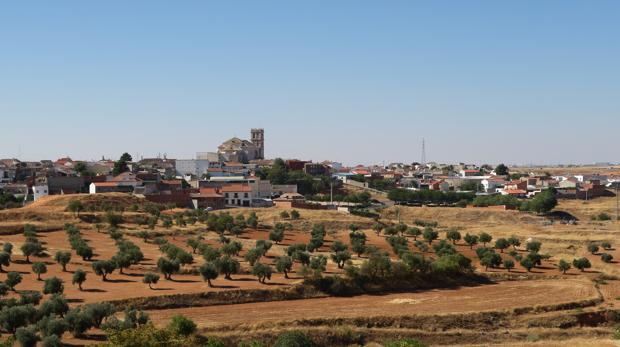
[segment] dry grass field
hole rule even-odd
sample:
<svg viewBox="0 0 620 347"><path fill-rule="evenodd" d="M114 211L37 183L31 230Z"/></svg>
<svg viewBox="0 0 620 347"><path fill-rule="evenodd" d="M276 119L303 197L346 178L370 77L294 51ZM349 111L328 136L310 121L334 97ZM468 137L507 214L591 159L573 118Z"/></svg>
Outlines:
<svg viewBox="0 0 620 347"><path fill-rule="evenodd" d="M318 332L339 326L380 340L392 333L404 336L415 336L432 344L447 345L456 343L451 334L459 332L465 337L463 344L501 342L508 346L556 346L558 340L593 346L613 345L610 326L583 328L582 324L566 324L568 328L542 327L535 342L524 333L539 314L527 313L531 309L545 310L550 321L576 319L584 312L592 314L620 306L620 281L613 279L620 276L619 259L620 221L592 221L591 216L604 212L612 215L615 211L616 198L601 198L590 201L561 201L555 210L568 212L579 219L576 225L562 224L534 214L478 208L389 207L381 212L381 223L390 224L401 222L412 225L414 220L436 221L441 239L449 228L457 228L461 234L487 232L495 238L515 236L524 242L529 238L542 241L542 252L552 255L530 273L518 265L510 273L502 268L484 270L473 251L461 241L456 244L457 250L472 259L477 272L500 279L493 284L444 289L341 298L333 297L298 300L186 307L149 311L156 325L164 325L175 314L183 314L195 320L203 332L220 335L234 341L235 329L259 336L291 326ZM11 242L15 247L12 264L5 270L21 272L24 278L17 290L39 290L42 286L19 250L24 241L23 226L27 223L37 226L37 235L47 249L47 255L30 259L46 263L49 271L41 277L57 276L65 280L65 294L72 306L95 302L245 290L290 288L303 282L297 263L288 279L277 273L264 285L249 273L250 266L242 257L257 241L268 239L269 228L281 220L279 208L229 210L234 214L256 212L260 222L259 229L246 229L239 237L229 236L244 245L240 255L241 271L230 280L218 277L209 288L196 271L203 261L201 255L194 255L194 263L186 266L170 281L162 280L151 289L141 281L145 272L156 271L156 261L162 254L153 242L145 242L134 234L146 227L132 223L132 217L144 214L131 207L144 203L140 199L123 194L50 196L25 208L0 211L0 243ZM115 242L104 229L98 232L94 223L85 222L66 209L72 198L91 204L111 203L123 207L124 222L119 226L126 238L140 247L146 259L121 273L115 271L106 282L92 272L90 261L84 261L73 252L67 273L51 257L57 250L71 250L63 227L65 223L74 223L95 251L94 260L110 259L116 252ZM292 225L281 244L272 247L262 261L270 265L291 244L309 242L312 224L324 224L327 230L326 243L315 253L329 256L329 247L335 239L348 243L348 226L355 223L367 235L368 243L394 254L384 235L377 235L372 230L373 220L335 211L301 210L301 219L285 221ZM200 223L179 227L164 228L160 222L154 230L171 243L191 252L185 241L200 234L206 243L217 246L219 236ZM493 335L497 341L486 340L476 331L490 328L485 324L469 329L456 327L470 321L479 321L473 314L501 314L506 335ZM587 256L593 267L584 273L572 268L565 276L557 270L557 261ZM609 241L616 247L608 251L616 261L604 264L598 254L589 254L586 248L592 242ZM407 319L446 320L455 315L462 315L456 323L438 323L430 330L407 328ZM83 292L71 284L72 272L78 268L84 269L88 276ZM391 322L374 330L361 327L359 320L387 319ZM75 344L92 344L98 340L73 339L66 333L65 340ZM343 274L330 259L326 274ZM352 264L360 264L367 258L353 255ZM104 212L83 212L83 215L103 216ZM4 280L7 274L0 273L0 280ZM400 316L404 322L394 323ZM518 253L526 254L521 246ZM426 256L434 258L431 250Z"/></svg>

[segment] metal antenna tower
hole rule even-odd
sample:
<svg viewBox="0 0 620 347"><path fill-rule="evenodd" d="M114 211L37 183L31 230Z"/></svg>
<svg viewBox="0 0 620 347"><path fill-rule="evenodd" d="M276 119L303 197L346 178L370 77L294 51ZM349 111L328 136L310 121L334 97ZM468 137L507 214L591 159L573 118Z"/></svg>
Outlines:
<svg viewBox="0 0 620 347"><path fill-rule="evenodd" d="M424 166L426 165L426 155L425 144L425 140L423 137L422 142L422 146L421 161L421 165Z"/></svg>

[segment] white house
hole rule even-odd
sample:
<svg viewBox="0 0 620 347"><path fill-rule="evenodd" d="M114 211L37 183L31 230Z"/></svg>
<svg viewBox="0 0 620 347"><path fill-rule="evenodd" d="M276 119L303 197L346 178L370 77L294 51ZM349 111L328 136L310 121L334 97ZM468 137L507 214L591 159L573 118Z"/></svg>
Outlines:
<svg viewBox="0 0 620 347"><path fill-rule="evenodd" d="M503 188L506 182L503 178L497 177L492 177L490 178L482 179L481 184L483 187L485 192L496 192L498 187L499 188Z"/></svg>
<svg viewBox="0 0 620 347"><path fill-rule="evenodd" d="M175 169L177 175L182 176L192 175L197 177L201 177L202 175L206 174L209 168L209 160L199 159L178 159L175 163Z"/></svg>
<svg viewBox="0 0 620 347"><path fill-rule="evenodd" d="M37 201L41 197L49 195L49 189L47 184L39 184L37 185L33 185L32 187L32 191L34 199L34 201Z"/></svg>
<svg viewBox="0 0 620 347"><path fill-rule="evenodd" d="M252 202L253 196L252 188L249 184L245 183L234 183L222 186L221 191L223 193L225 200L225 205L228 207L248 207L252 206Z"/></svg>

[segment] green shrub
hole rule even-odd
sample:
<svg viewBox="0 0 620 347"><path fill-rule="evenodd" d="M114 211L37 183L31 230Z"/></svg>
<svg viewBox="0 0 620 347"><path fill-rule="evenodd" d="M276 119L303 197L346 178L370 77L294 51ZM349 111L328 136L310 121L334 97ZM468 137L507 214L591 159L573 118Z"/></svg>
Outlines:
<svg viewBox="0 0 620 347"><path fill-rule="evenodd" d="M312 340L306 335L302 332L298 331L287 331L279 334L273 346L274 347L312 347L316 346Z"/></svg>
<svg viewBox="0 0 620 347"><path fill-rule="evenodd" d="M173 332L175 335L182 336L187 336L191 335L196 332L197 328L196 324L193 321L182 315L175 315L171 320L167 327L169 331Z"/></svg>
<svg viewBox="0 0 620 347"><path fill-rule="evenodd" d="M426 345L420 341L415 339L409 338L404 338L402 339L389 341L383 344L384 347L426 347Z"/></svg>

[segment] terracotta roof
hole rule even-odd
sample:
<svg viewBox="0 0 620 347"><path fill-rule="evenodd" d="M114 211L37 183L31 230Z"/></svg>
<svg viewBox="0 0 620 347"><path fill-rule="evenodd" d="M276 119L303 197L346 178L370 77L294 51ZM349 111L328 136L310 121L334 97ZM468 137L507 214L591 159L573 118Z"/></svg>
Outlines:
<svg viewBox="0 0 620 347"><path fill-rule="evenodd" d="M249 185L245 184L229 184L221 187L221 191L224 192L251 192L251 188Z"/></svg>
<svg viewBox="0 0 620 347"><path fill-rule="evenodd" d="M120 185L121 182L95 182L91 183L93 184L97 187L111 187Z"/></svg>
<svg viewBox="0 0 620 347"><path fill-rule="evenodd" d="M215 188L200 188L200 192L196 194L191 194L191 197L196 198L216 198L223 197L223 195L219 194L218 190Z"/></svg>
<svg viewBox="0 0 620 347"><path fill-rule="evenodd" d="M180 180L162 180L161 183L169 185L181 185L182 183L182 181Z"/></svg>
<svg viewBox="0 0 620 347"><path fill-rule="evenodd" d="M523 194L527 194L527 191L519 189L505 189L504 192L508 194L515 195Z"/></svg>
<svg viewBox="0 0 620 347"><path fill-rule="evenodd" d="M239 162L225 162L224 165L227 166L243 166L243 164Z"/></svg>

